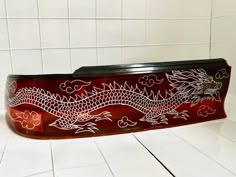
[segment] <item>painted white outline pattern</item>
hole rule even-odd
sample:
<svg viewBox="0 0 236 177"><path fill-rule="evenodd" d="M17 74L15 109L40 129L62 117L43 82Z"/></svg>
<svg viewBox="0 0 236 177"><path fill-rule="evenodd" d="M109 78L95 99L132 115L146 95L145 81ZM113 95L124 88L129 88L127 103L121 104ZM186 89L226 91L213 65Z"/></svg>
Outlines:
<svg viewBox="0 0 236 177"><path fill-rule="evenodd" d="M221 68L223 69L219 69L215 75L216 80L217 79L222 79L230 77L229 76L229 75L226 70L225 68Z"/></svg>
<svg viewBox="0 0 236 177"><path fill-rule="evenodd" d="M145 75L139 78L138 81L140 84L148 87L151 87L156 84L161 84L164 80L165 79L161 79L159 80L156 75L152 74L148 75Z"/></svg>
<svg viewBox="0 0 236 177"><path fill-rule="evenodd" d="M130 127L137 125L137 122L134 122L130 120L127 116L123 116L120 120L118 120L117 124L119 128L123 128Z"/></svg>
<svg viewBox="0 0 236 177"><path fill-rule="evenodd" d="M29 130L33 130L35 127L40 125L41 123L41 118L39 114L37 112L33 111L30 112L29 110L25 110L24 112L17 112L16 115L17 117L14 118L10 116L13 121L15 122L19 122L21 124L22 128L25 128Z"/></svg>
<svg viewBox="0 0 236 177"><path fill-rule="evenodd" d="M215 114L216 110L217 109L214 109L211 107L207 105L201 105L198 110L197 113L198 116L203 117L208 117L206 116L211 115Z"/></svg>
<svg viewBox="0 0 236 177"><path fill-rule="evenodd" d="M186 110L179 112L175 110L184 103L191 103L191 107L195 105L206 98L202 98L200 95L207 93L208 94L207 99L214 99L216 94L221 87L221 83L213 80L212 77L207 75L205 69L192 69L187 71L181 70L172 71L170 75L166 73L166 76L172 89L163 97L160 92L154 93L151 89L149 94L144 86L143 90L140 90L137 84L134 86L127 84L126 80L123 85L115 82L109 84L101 83L102 87L101 88L95 87L89 92L84 90L84 94L67 97L51 93L40 88L22 88L17 91L14 96L8 99L8 106L13 107L23 104L30 104L36 106L53 115L59 118L49 125L62 130L68 130L77 129L76 133L87 132L95 132L97 124L90 121L93 120L96 122L103 120L107 120L112 121L110 112L106 111L96 115L91 115L91 112L104 107L114 105L125 105L131 107L144 114L144 116L138 120L150 123L151 125L168 124L168 120L166 114L174 115L174 118L188 119L188 115ZM216 88L215 85L220 85Z"/></svg>
<svg viewBox="0 0 236 177"><path fill-rule="evenodd" d="M88 86L92 83L90 82L86 82L82 80L75 80L71 81L67 80L66 81L60 84L59 86L60 90L61 90L69 94L71 94L82 89L83 87Z"/></svg>

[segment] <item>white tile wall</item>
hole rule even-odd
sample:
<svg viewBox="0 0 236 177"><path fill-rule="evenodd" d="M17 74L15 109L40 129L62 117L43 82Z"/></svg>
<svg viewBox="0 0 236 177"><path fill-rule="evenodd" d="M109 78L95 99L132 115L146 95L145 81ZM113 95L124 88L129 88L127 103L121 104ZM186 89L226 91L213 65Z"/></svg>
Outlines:
<svg viewBox="0 0 236 177"><path fill-rule="evenodd" d="M126 18L145 18L146 12L146 1L148 0L138 0L140 1L132 0L123 0L123 17Z"/></svg>
<svg viewBox="0 0 236 177"><path fill-rule="evenodd" d="M97 21L97 42L98 46L114 46L121 45L121 21L119 20L101 20Z"/></svg>
<svg viewBox="0 0 236 177"><path fill-rule="evenodd" d="M5 0L0 0L0 18L5 18L6 17L5 4Z"/></svg>
<svg viewBox="0 0 236 177"><path fill-rule="evenodd" d="M68 21L64 19L41 19L40 22L41 36L42 48L69 48L69 38Z"/></svg>
<svg viewBox="0 0 236 177"><path fill-rule="evenodd" d="M77 47L95 47L96 45L96 22L94 19L88 20L82 19L74 19L70 20L70 40L71 46L72 48Z"/></svg>
<svg viewBox="0 0 236 177"><path fill-rule="evenodd" d="M42 67L41 54L40 50L17 50L11 52L13 69L13 73L20 74L37 74L42 73Z"/></svg>
<svg viewBox="0 0 236 177"><path fill-rule="evenodd" d="M94 18L96 15L96 10L95 12L96 6L96 1L94 0L68 0L69 4L69 17L72 18Z"/></svg>
<svg viewBox="0 0 236 177"><path fill-rule="evenodd" d="M235 94L236 94L236 61L235 59L236 55L235 50L236 52L236 37L235 33L236 21L236 11L235 7L236 5L236 1L232 0L227 0L223 1L219 0L213 0L213 7L212 28L211 33L212 31L211 42L211 56L214 57L219 57L226 58L228 62L232 67L231 79L229 92Z"/></svg>
<svg viewBox="0 0 236 177"><path fill-rule="evenodd" d="M9 47L9 41L8 36L7 23L6 19L0 19L0 51L1 49L5 50L3 49L8 49Z"/></svg>
<svg viewBox="0 0 236 177"><path fill-rule="evenodd" d="M6 2L7 12L7 17L10 18L36 18L38 17L38 13L37 0L20 0L22 1L16 0L8 0L4 2Z"/></svg>
<svg viewBox="0 0 236 177"><path fill-rule="evenodd" d="M235 43L235 34L232 25L235 25L235 0L213 0L213 7L210 0L182 0L178 1L172 0L88 0L53 0L49 1L43 0L0 0L0 54L2 63L0 66L0 80L5 80L8 73L43 73L61 73L70 72L79 67L85 65L110 64L175 60L203 58L210 58L210 37L214 43L212 46L216 46L221 41ZM221 56L225 56L223 49L217 50L217 55L212 48L211 55L215 57L222 51ZM212 36L210 36L211 16L211 7L213 10ZM231 57L229 62L236 64ZM57 61L57 67L52 63ZM233 52L231 55L227 51L227 55L233 56ZM231 88L236 88L233 83ZM0 108L4 107L1 103ZM232 49L224 49L228 51ZM224 18L221 16L228 16Z"/></svg>
<svg viewBox="0 0 236 177"><path fill-rule="evenodd" d="M232 15L236 15L236 1L234 0L214 0L213 3L213 17L218 17Z"/></svg>
<svg viewBox="0 0 236 177"><path fill-rule="evenodd" d="M2 79L6 79L7 75L11 73L12 73L12 68L11 61L10 52L8 51L0 51L0 56L1 66L0 75L2 78L0 80Z"/></svg>
<svg viewBox="0 0 236 177"><path fill-rule="evenodd" d="M43 61L43 66L44 72L49 73L70 73L71 71L71 63L67 61L70 61L70 53L69 49L54 49L56 50L50 49L46 49L42 51Z"/></svg>
<svg viewBox="0 0 236 177"><path fill-rule="evenodd" d="M121 11L122 9L122 0L97 0L97 17L102 18L120 18L122 13Z"/></svg>
<svg viewBox="0 0 236 177"><path fill-rule="evenodd" d="M146 33L145 35L146 29L146 24L145 20L124 20L123 23L122 28L123 26L122 33L122 37L123 41L122 41L124 45L141 45L145 43L145 41Z"/></svg>
<svg viewBox="0 0 236 177"><path fill-rule="evenodd" d="M210 20L158 20L148 20L147 23L147 27L146 25L147 34L146 39L148 44L174 44L189 43L187 44L196 43L209 43L210 35L209 30L210 24Z"/></svg>
<svg viewBox="0 0 236 177"><path fill-rule="evenodd" d="M64 18L68 17L68 11L67 4L67 0L49 0L51 1L45 0L40 0L38 1L39 13L39 17L42 18Z"/></svg>
<svg viewBox="0 0 236 177"><path fill-rule="evenodd" d="M84 48L82 49L72 49L71 51L71 55L72 69L73 71L77 69L82 66L97 65L97 52L95 48Z"/></svg>
<svg viewBox="0 0 236 177"><path fill-rule="evenodd" d="M179 1L173 0L147 0L147 17L151 18L172 19L202 19L204 18L209 19L211 14L211 0L196 0L198 1L190 0L177 0Z"/></svg>
<svg viewBox="0 0 236 177"><path fill-rule="evenodd" d="M39 49L40 47L40 40L39 27L38 20L34 19L8 19L9 29L9 33L10 39L11 49Z"/></svg>

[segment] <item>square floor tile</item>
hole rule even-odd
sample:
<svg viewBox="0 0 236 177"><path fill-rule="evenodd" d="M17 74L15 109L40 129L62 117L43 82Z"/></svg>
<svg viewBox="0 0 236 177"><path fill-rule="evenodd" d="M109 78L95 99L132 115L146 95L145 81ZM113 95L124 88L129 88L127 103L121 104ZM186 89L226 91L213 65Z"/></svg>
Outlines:
<svg viewBox="0 0 236 177"><path fill-rule="evenodd" d="M56 169L74 168L84 166L103 164L105 163L105 162L102 156L92 138L86 138L82 139L62 140L56 140L52 142L53 151L54 163Z"/></svg>
<svg viewBox="0 0 236 177"><path fill-rule="evenodd" d="M89 166L85 167L75 168L61 170L57 170L55 174L56 177L89 177L112 177L112 175L107 166L108 165L95 165L93 166Z"/></svg>
<svg viewBox="0 0 236 177"><path fill-rule="evenodd" d="M50 145L49 141L34 140L21 137L17 135L13 134L12 134L8 142L2 161L0 168L0 176L14 177L19 176L28 176L33 174L37 174L43 172L52 170L52 162L50 149ZM14 167L14 169L11 168Z"/></svg>

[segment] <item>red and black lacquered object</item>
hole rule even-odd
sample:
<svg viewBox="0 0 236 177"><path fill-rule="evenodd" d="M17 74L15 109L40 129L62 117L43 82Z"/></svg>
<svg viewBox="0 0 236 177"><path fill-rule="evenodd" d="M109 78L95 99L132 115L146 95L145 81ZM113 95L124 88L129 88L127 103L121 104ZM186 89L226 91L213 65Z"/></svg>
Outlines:
<svg viewBox="0 0 236 177"><path fill-rule="evenodd" d="M67 138L96 136L140 131L152 129L158 129L218 119L227 117L224 110L224 102L228 88L230 77L231 68L224 59L211 59L209 60L201 60L174 62L134 64L128 65L99 66L91 67L83 67L77 70L72 74L34 75L9 75L7 79L5 101L7 110L6 117L9 125L13 130L22 135L35 138Z"/></svg>

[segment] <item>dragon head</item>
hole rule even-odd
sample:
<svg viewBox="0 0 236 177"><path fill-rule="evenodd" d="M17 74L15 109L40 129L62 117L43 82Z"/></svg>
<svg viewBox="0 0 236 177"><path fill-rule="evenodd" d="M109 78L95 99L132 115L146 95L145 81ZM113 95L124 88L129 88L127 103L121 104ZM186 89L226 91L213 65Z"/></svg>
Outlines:
<svg viewBox="0 0 236 177"><path fill-rule="evenodd" d="M210 99L218 101L220 101L220 94L219 90L221 89L223 83L214 81L213 77L212 76L208 76L205 70L203 69L192 69L188 71L183 71L178 70L172 71L172 74L166 74L166 76L170 84L170 86L177 90L183 97L186 101L187 102L191 103L191 106L193 106L204 99Z"/></svg>

